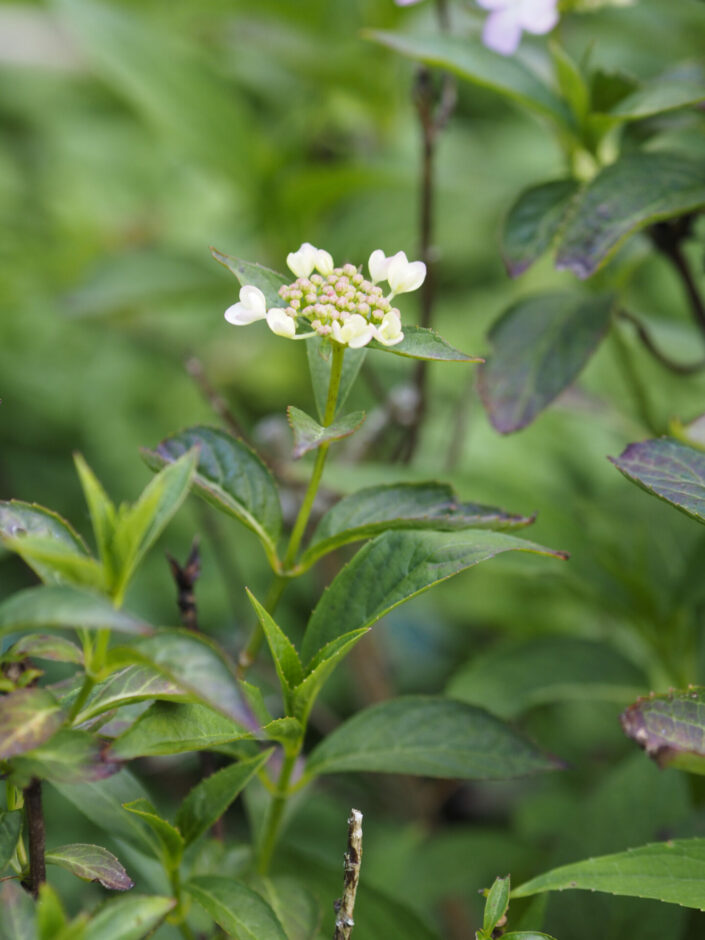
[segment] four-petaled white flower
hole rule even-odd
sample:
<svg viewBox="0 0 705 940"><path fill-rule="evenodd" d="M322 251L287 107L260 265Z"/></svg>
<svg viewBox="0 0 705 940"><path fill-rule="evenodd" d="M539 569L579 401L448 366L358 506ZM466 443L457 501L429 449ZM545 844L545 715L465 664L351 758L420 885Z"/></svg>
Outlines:
<svg viewBox="0 0 705 940"><path fill-rule="evenodd" d="M266 318L267 313L265 296L259 288L250 285L246 285L241 288L239 295L239 302L227 308L225 312L225 320L234 325L248 325L259 320Z"/></svg>
<svg viewBox="0 0 705 940"><path fill-rule="evenodd" d="M332 336L338 342L351 348L361 348L369 343L376 333L375 327L360 314L352 314L341 324L337 319L332 322Z"/></svg>
<svg viewBox="0 0 705 940"><path fill-rule="evenodd" d="M379 342L386 346L390 346L395 345L403 340L404 336L401 326L401 320L397 313L391 311L384 316L380 325L376 328L374 338Z"/></svg>
<svg viewBox="0 0 705 940"><path fill-rule="evenodd" d="M274 333L281 336L289 338L293 338L296 333L296 323L294 317L290 316L284 308L273 308L268 311L266 316L267 324Z"/></svg>
<svg viewBox="0 0 705 940"><path fill-rule="evenodd" d="M296 252L289 253L287 257L287 265L297 277L309 277L315 268L321 274L325 276L332 274L334 267L333 257L327 251L317 248L310 243L304 242Z"/></svg>
<svg viewBox="0 0 705 940"><path fill-rule="evenodd" d="M479 6L490 12L483 29L483 42L489 48L503 55L512 55L518 48L523 30L535 34L544 34L550 32L555 26L560 18L557 9L558 0L476 0Z"/></svg>
<svg viewBox="0 0 705 940"><path fill-rule="evenodd" d="M392 295L413 291L420 287L426 276L426 265L420 261L409 262L405 252L401 251L392 256L386 257L381 249L376 249L370 256L368 265L373 284L386 279L392 289Z"/></svg>

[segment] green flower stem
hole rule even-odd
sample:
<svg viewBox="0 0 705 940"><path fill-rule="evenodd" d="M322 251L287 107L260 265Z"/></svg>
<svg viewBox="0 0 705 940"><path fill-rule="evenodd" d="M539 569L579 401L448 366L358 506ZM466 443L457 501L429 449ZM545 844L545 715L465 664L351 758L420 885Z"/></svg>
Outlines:
<svg viewBox="0 0 705 940"><path fill-rule="evenodd" d="M623 376L630 388L641 422L651 433L659 435L663 432L654 416L646 387L634 364L631 351L618 323L613 323L611 333L619 365Z"/></svg>
<svg viewBox="0 0 705 940"><path fill-rule="evenodd" d="M268 872L278 837L284 812L289 794L289 782L297 761L302 741L295 750L285 752L284 760L277 783L275 795L269 805L262 838L259 848L257 860L257 873L264 877Z"/></svg>
<svg viewBox="0 0 705 940"><path fill-rule="evenodd" d="M105 664L110 638L110 630L104 629L97 632L95 643L86 662L86 670L82 686L69 712L69 720L73 721L78 715L98 680L99 675Z"/></svg>
<svg viewBox="0 0 705 940"><path fill-rule="evenodd" d="M323 473L330 442L325 442L318 450L311 477L294 525L282 564L283 574L275 576L264 604L268 613L273 614L285 588L292 576L296 576L291 570L296 558L313 506ZM345 347L334 342L333 347L331 369L326 407L323 422L323 427L328 427L334 420L341 380ZM264 638L259 621L253 628L247 644L240 654L238 661L238 675L241 679L256 658Z"/></svg>

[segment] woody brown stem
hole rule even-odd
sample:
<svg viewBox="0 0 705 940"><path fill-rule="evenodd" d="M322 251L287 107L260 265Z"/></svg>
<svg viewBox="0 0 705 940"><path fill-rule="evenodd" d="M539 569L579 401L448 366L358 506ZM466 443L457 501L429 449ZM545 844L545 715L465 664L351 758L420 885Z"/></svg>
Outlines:
<svg viewBox="0 0 705 940"><path fill-rule="evenodd" d="M29 882L28 887L34 897L38 896L40 885L46 881L45 844L45 824L42 805L41 782L34 777L24 792L25 813L28 832L29 850Z"/></svg>
<svg viewBox="0 0 705 940"><path fill-rule="evenodd" d="M334 940L349 940L354 924L354 911L356 895L359 879L362 854L362 812L352 808L348 823L348 839L347 850L344 857L344 876L343 895L335 904L336 918Z"/></svg>

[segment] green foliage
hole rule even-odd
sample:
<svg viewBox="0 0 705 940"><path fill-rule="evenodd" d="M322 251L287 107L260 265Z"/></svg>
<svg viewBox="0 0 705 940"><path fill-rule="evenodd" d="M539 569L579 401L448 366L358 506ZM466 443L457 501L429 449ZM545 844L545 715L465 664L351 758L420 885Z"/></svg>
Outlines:
<svg viewBox="0 0 705 940"><path fill-rule="evenodd" d="M211 875L213 876L193 878L184 887L208 913L218 925L228 932L244 940L287 940L284 930L271 907L259 895L237 880Z"/></svg>
<svg viewBox="0 0 705 940"><path fill-rule="evenodd" d="M362 424L365 418L364 412L354 412L339 419L326 428L320 425L304 412L290 405L287 410L287 415L292 431L294 442L293 457L296 459L328 442L340 440L353 434Z"/></svg>
<svg viewBox="0 0 705 940"><path fill-rule="evenodd" d="M632 738L662 767L670 766L701 774L705 772L705 689L691 687L686 691L678 692L672 691L666 694L640 699L623 713L621 719L624 732Z"/></svg>
<svg viewBox="0 0 705 940"><path fill-rule="evenodd" d="M116 857L102 846L83 844L72 844L58 847L46 853L46 862L64 868L83 880L99 882L103 887L114 890L125 891L133 887L134 883Z"/></svg>

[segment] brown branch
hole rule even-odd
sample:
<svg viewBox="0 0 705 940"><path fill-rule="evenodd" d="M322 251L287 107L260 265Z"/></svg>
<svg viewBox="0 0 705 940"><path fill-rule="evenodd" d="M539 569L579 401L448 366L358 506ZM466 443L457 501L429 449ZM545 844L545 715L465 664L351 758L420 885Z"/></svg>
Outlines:
<svg viewBox="0 0 705 940"><path fill-rule="evenodd" d="M672 359L658 347L645 324L635 315L623 309L618 312L619 317L631 323L635 328L638 337L643 345L660 364L673 373L680 375L692 375L705 369L705 358L692 363L680 363Z"/></svg>
<svg viewBox="0 0 705 940"><path fill-rule="evenodd" d="M41 782L34 777L23 792L29 844L29 882L27 886L35 898L38 896L40 885L46 881L45 844L45 823L42 805Z"/></svg>
<svg viewBox="0 0 705 940"><path fill-rule="evenodd" d="M349 940L354 924L353 918L356 895L359 879L362 854L362 812L352 808L348 823L348 839L347 850L344 857L344 881L342 898L336 901L334 906L336 914L334 940Z"/></svg>
<svg viewBox="0 0 705 940"><path fill-rule="evenodd" d="M682 249L682 243L690 234L694 216L686 215L672 222L663 222L654 224L649 231L653 243L660 252L670 260L680 277L690 304L691 313L701 332L705 333L705 302L702 297L686 257Z"/></svg>

